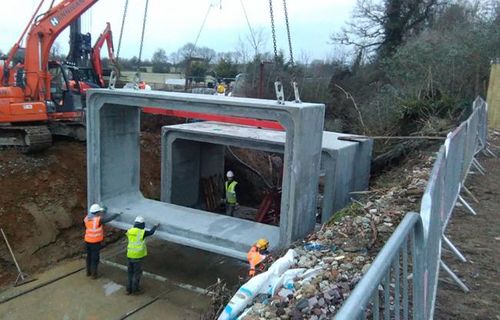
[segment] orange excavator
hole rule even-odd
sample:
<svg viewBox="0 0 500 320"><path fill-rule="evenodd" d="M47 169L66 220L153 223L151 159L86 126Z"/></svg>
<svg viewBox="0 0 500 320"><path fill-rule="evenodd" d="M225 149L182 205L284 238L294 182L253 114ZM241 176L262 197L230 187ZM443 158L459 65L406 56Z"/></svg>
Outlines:
<svg viewBox="0 0 500 320"><path fill-rule="evenodd" d="M82 93L91 88L103 88L107 87L104 78L104 71L101 56L102 47L106 44L107 48L107 54L109 61L109 65L114 72L114 76L119 77L119 71L116 56L115 58L111 26L107 21L104 31L100 34L93 47L90 48L90 34L81 34L80 19L71 24L70 41L70 52L66 60L78 67L80 84L80 88Z"/></svg>
<svg viewBox="0 0 500 320"><path fill-rule="evenodd" d="M105 87L105 83L103 75L103 68L101 58L101 50L104 44L108 45L107 46L108 59L112 68L115 72L115 76L119 78L119 71L117 62L115 57L111 26L109 22L107 22L106 27L97 40L92 49L91 58L92 64L92 68L97 78L98 83L101 87Z"/></svg>
<svg viewBox="0 0 500 320"><path fill-rule="evenodd" d="M38 6L25 29L0 66L0 146L16 146L27 152L43 149L51 145L52 141L52 134L58 134L70 136L81 140L85 140L84 113L84 103L80 86L78 67L65 65L55 61L49 61L50 50L55 40L62 31L99 0L63 0L44 13L38 14L45 0L42 0ZM20 47L25 39L25 48Z"/></svg>

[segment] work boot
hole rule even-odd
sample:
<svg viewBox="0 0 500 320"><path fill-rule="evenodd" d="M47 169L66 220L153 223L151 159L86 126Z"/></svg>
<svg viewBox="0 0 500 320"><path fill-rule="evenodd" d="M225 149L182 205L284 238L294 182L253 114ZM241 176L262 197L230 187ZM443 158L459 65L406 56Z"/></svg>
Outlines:
<svg viewBox="0 0 500 320"><path fill-rule="evenodd" d="M145 292L144 291L142 288L138 288L137 290L132 293L135 295L141 295Z"/></svg>

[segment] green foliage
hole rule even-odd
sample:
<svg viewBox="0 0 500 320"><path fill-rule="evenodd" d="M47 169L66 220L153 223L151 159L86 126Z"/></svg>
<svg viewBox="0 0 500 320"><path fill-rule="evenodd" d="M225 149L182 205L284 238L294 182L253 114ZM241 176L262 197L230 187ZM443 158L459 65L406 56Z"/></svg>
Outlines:
<svg viewBox="0 0 500 320"><path fill-rule="evenodd" d="M362 133L364 129L371 134L382 135L391 135L404 134L427 130L432 127L438 130L447 123L459 120L468 115L466 109L478 94L485 96L490 66L490 60L500 55L500 18L498 6L477 3L473 5L459 0L443 6L433 14L432 19L417 31L405 36L404 41L395 48L392 54L382 59L375 59L364 64L340 66L333 74L330 86L332 98L327 108L327 115L341 120L344 131ZM361 127L359 114L354 106L354 99L364 121L366 128ZM353 99L348 98L344 92L349 92Z"/></svg>
<svg viewBox="0 0 500 320"><path fill-rule="evenodd" d="M333 214L332 216L326 224L327 225L329 226L339 221L344 217L349 216L354 217L352 216L357 216L364 215L365 211L361 205L355 202L354 202Z"/></svg>
<svg viewBox="0 0 500 320"><path fill-rule="evenodd" d="M226 55L225 57L221 57L214 70L218 78L235 78L238 73L238 70L236 64L234 64L230 56Z"/></svg>
<svg viewBox="0 0 500 320"><path fill-rule="evenodd" d="M401 107L401 117L406 122L422 119L428 119L433 117L455 119L462 111L465 106L458 101L458 99L445 95L446 96L434 96L422 98L410 98L400 101L399 104Z"/></svg>
<svg viewBox="0 0 500 320"><path fill-rule="evenodd" d="M476 23L471 16L469 23L463 21L453 28L428 30L411 39L397 50L393 57L384 61L383 68L392 83L397 83L401 88L401 95L419 97L423 91L438 90L449 95L464 98L484 93L482 85L487 80L490 60L495 56L495 52L500 44L498 40L498 31L489 30L480 23Z"/></svg>
<svg viewBox="0 0 500 320"><path fill-rule="evenodd" d="M157 49L154 53L151 60L152 64L152 71L155 73L166 73L169 71L169 67L167 55L164 49Z"/></svg>
<svg viewBox="0 0 500 320"><path fill-rule="evenodd" d="M206 74L207 74L208 69L208 65L206 63L197 61L193 61L191 67L190 74L189 76L195 79L204 79Z"/></svg>

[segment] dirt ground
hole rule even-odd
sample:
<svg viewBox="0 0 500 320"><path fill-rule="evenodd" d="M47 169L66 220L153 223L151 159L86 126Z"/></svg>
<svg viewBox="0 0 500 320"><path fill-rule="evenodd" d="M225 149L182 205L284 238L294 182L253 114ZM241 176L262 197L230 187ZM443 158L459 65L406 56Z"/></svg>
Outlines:
<svg viewBox="0 0 500 320"><path fill-rule="evenodd" d="M83 219L86 212L87 175L86 168L86 147L84 143L61 139L56 139L52 147L37 154L23 154L14 149L0 149L0 226L5 232L21 266L26 272L37 272L63 259L78 256L83 253ZM160 148L159 127L173 120L163 117L152 118L145 116L141 138L141 190L147 198L160 199ZM0 239L0 286L15 280L16 272L12 260L2 239ZM109 243L121 236L110 231L106 238Z"/></svg>
<svg viewBox="0 0 500 320"><path fill-rule="evenodd" d="M85 144L72 141L59 140L49 149L37 155L25 155L13 150L0 150L0 227L4 229L23 269L29 273L34 274L60 263L70 257L79 257L83 252L82 236L83 232L82 220L86 209L86 167ZM500 279L498 275L500 259L500 252L497 248L500 241L500 221L497 209L500 201L500 160L484 157L479 160L489 170L486 176L471 176L467 184L480 201L480 204L472 203L478 214L475 218L460 208L456 210L448 228L449 237L468 259L468 263L462 263L444 249L443 255L446 262L465 282L472 291L466 295L448 280L440 281L435 319L500 319ZM153 118L143 124L141 136L141 191L149 198L158 199L160 192L160 155L159 128L166 123L164 119ZM0 288L10 284L15 280L16 270L2 240L0 246ZM250 165L263 168L262 173L271 180L270 162L267 154L248 155L235 150ZM406 174L407 163L378 177L372 187L383 186L399 181L399 177ZM257 184L262 182L253 173L243 172L243 166L230 157L226 157L227 165L241 174L241 178ZM121 232L109 232L107 239L112 242L121 237ZM412 158L409 163L421 161L428 155L424 153L418 158ZM209 278L218 274L208 270ZM174 276L182 278L182 273L173 272Z"/></svg>
<svg viewBox="0 0 500 320"><path fill-rule="evenodd" d="M52 147L40 153L34 154L23 154L14 149L0 149L0 226L5 232L23 270L29 273L39 272L59 261L69 258L81 256L84 252L82 237L84 232L82 223L86 210L86 176L86 147L84 143L61 139L56 139ZM141 124L141 190L146 197L159 200L161 173L160 165L161 155L160 134L162 125L181 123L186 120L144 114ZM14 281L17 274L6 246L0 238L0 287ZM239 151L240 156L253 166L257 166L264 161L268 169L268 156L251 157ZM233 159L229 158L231 169L241 173L242 177L258 178ZM111 230L106 237L107 244L113 242L122 235Z"/></svg>
<svg viewBox="0 0 500 320"><path fill-rule="evenodd" d="M126 314L128 319L200 319L209 305L210 298L182 285L202 285L201 290L216 281L218 276L235 282L245 266L236 260L159 241L149 241L148 246L150 253L144 262L144 270L166 280L161 280L145 274L141 282L143 294L131 296L125 295L125 287L127 279L126 264L122 264L125 256L125 242L119 241L103 250L99 269L100 277L96 280L86 277L84 269L74 273L84 265L83 259L72 259L61 262L41 273L33 275L37 280L21 286L0 290L0 319L16 320L33 319L35 314L37 319L122 319ZM71 273L71 275L53 282L59 276ZM121 264L121 268L111 265L107 261ZM137 313L131 314L135 309L142 307ZM171 263L179 259L183 263ZM44 285L37 289L29 290Z"/></svg>
<svg viewBox="0 0 500 320"><path fill-rule="evenodd" d="M479 162L489 171L485 176L475 174L469 178L466 184L481 203L476 203L471 200L471 204L477 212L477 216L473 216L461 208L455 210L446 233L452 241L468 260L466 263L462 263L449 251L443 249L443 259L448 265L464 282L469 287L470 292L466 294L449 279L445 275L442 270L440 276L446 280L439 282L435 319L500 319L500 252L499 248L500 240L500 159L481 157Z"/></svg>

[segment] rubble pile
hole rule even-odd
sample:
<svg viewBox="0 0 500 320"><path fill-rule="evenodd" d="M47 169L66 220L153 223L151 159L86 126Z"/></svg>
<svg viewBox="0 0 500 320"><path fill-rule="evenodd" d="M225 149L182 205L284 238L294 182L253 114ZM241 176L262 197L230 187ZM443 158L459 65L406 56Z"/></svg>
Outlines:
<svg viewBox="0 0 500 320"><path fill-rule="evenodd" d="M353 200L352 205L338 212L330 221L308 237L303 243L296 244L294 249L297 254L296 265L292 268L321 269L318 275L308 282L296 280L292 288L280 288L274 296L259 296L241 319L247 320L268 319L330 319L336 312L361 278L368 270L373 260L399 223L406 212L417 210L435 159L434 157L424 157L419 164L410 170L406 169L398 173L397 177L405 177L403 181L390 187L379 188L375 187L364 195L362 200Z"/></svg>

